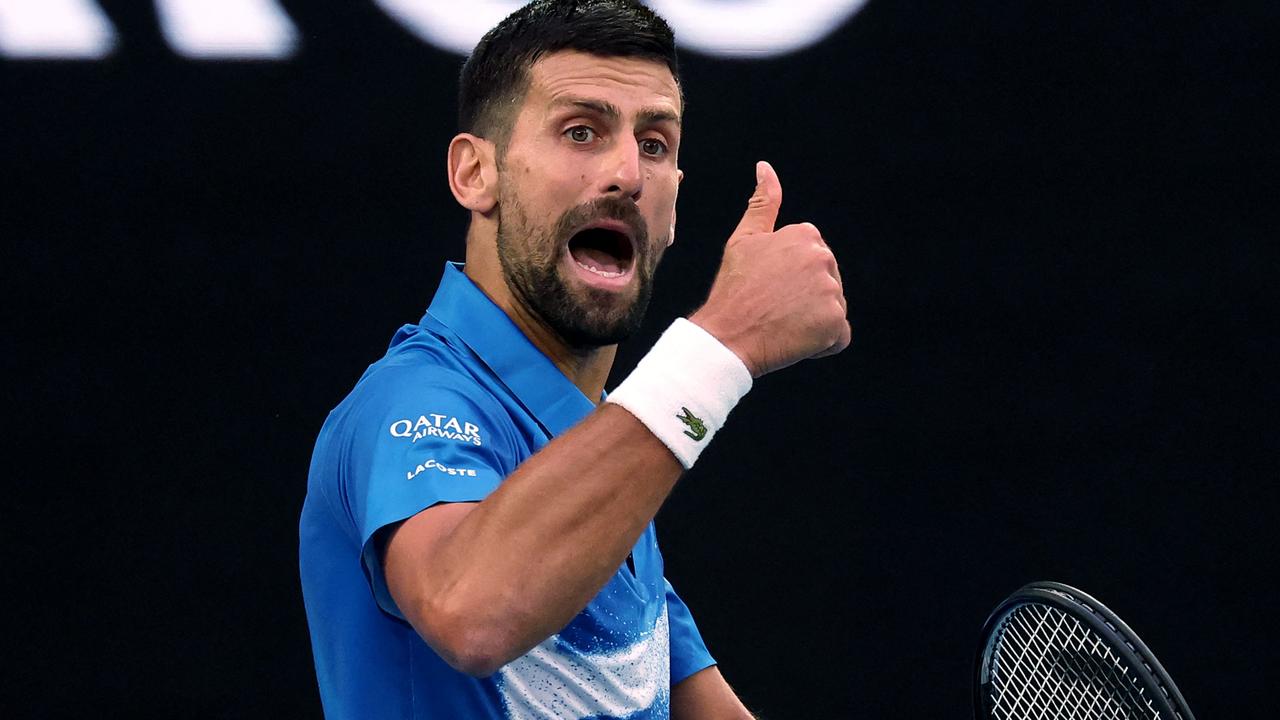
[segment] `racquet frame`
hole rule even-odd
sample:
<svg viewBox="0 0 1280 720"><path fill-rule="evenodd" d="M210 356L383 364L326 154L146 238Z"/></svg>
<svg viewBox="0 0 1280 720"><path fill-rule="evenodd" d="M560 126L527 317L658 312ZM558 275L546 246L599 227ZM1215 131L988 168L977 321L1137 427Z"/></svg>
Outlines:
<svg viewBox="0 0 1280 720"><path fill-rule="evenodd" d="M984 624L975 665L974 686L974 717L978 720L991 720L993 716L990 668L998 632L1014 610L1021 605L1032 604L1046 605L1057 609L1076 619L1103 639L1130 668L1129 675L1140 684L1163 720L1195 720L1175 683L1151 651L1123 621L1096 599L1073 587L1058 582L1040 581L1025 585L998 605Z"/></svg>

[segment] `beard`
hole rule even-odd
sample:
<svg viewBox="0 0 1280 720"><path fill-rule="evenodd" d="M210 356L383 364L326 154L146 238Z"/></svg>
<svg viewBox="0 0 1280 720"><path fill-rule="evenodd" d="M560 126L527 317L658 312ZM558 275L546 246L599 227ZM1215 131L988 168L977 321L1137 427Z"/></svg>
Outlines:
<svg viewBox="0 0 1280 720"><path fill-rule="evenodd" d="M544 322L571 348L585 350L616 344L638 330L651 298L653 274L658 258L651 249L646 223L631 200L608 196L577 206L563 213L552 227L545 229L532 227L518 199L504 183L499 192L497 248L505 282L517 300ZM633 230L634 246L631 262L635 280L635 297L570 283L563 275L562 257L568 253L568 242L574 233L590 223L602 219L621 220ZM665 238L660 247L666 248Z"/></svg>

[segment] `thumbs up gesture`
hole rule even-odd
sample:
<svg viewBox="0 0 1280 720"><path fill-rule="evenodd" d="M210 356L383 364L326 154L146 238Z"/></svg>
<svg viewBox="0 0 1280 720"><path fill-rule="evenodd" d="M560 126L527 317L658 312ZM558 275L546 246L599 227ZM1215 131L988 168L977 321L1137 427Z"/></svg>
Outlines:
<svg viewBox="0 0 1280 720"><path fill-rule="evenodd" d="M806 359L834 354L849 346L851 330L847 318L847 306L837 261L816 227L806 222L774 229L782 199L781 183L774 169L763 160L756 165L756 187L744 215L726 245L723 259L706 303L689 319L704 328L741 358L754 378Z"/></svg>

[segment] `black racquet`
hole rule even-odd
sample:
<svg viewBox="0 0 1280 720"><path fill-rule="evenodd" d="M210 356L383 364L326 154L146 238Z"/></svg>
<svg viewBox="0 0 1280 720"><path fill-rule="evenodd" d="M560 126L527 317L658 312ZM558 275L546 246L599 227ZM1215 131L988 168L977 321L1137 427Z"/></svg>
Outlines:
<svg viewBox="0 0 1280 720"><path fill-rule="evenodd" d="M1038 582L1026 585L996 607L983 629L975 671L974 699L976 720L1114 720L1124 719L1195 720L1176 685L1149 649L1125 623L1094 598L1070 586L1052 582Z"/></svg>

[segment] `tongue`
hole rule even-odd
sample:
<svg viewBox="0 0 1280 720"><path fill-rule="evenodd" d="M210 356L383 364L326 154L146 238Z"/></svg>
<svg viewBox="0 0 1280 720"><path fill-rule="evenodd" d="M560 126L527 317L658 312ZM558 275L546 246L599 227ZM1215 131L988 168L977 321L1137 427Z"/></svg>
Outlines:
<svg viewBox="0 0 1280 720"><path fill-rule="evenodd" d="M623 268L616 257L601 249L589 247L571 248L571 254L577 262L592 269L614 273L621 272Z"/></svg>

